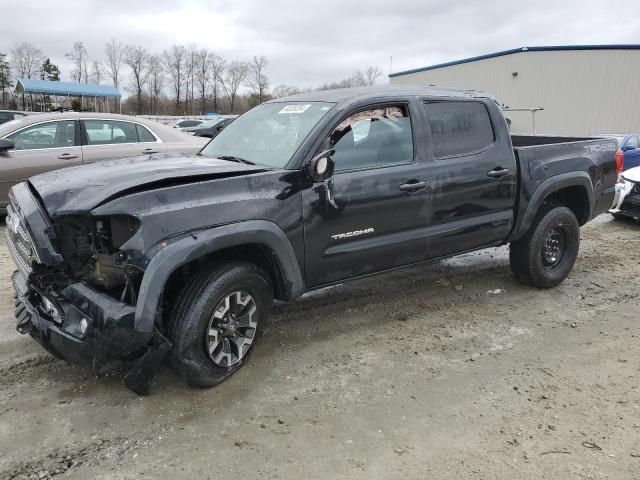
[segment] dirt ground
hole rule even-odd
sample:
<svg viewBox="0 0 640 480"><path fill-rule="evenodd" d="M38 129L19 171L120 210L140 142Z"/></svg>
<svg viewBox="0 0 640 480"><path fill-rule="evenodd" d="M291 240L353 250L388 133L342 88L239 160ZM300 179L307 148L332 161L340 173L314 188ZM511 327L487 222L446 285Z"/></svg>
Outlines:
<svg viewBox="0 0 640 480"><path fill-rule="evenodd" d="M227 382L211 390L191 390L166 368L158 375L150 397L138 397L123 387L116 376L96 377L82 369L54 359L31 340L15 332L10 274L12 266L3 244L0 248L0 478L138 479L142 478L255 479L516 479L640 479L640 287L640 225L611 220L607 214L582 229L581 255L570 277L557 289L542 291L518 285L510 274L506 248L492 249L432 265L408 269L320 291L289 304L275 306L270 330L260 341L249 364Z"/></svg>

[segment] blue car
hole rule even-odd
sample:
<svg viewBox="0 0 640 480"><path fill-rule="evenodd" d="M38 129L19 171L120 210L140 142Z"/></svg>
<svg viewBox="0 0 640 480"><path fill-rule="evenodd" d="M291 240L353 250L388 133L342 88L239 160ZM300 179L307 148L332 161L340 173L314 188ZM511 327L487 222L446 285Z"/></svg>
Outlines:
<svg viewBox="0 0 640 480"><path fill-rule="evenodd" d="M622 171L628 170L628 169L640 166L640 146L639 142L640 134L617 134L613 135L605 135L614 138L618 143L618 150L616 153L616 161L622 160Z"/></svg>

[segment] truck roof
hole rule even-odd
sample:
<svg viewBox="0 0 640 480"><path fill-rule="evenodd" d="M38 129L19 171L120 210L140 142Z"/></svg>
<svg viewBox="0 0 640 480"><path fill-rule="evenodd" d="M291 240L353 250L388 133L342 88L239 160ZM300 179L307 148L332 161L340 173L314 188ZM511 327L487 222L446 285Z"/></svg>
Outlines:
<svg viewBox="0 0 640 480"><path fill-rule="evenodd" d="M471 90L466 90L435 86L417 85L394 85L389 84L385 85L366 87L344 88L307 92L272 100L268 103L309 101L330 102L344 104L353 103L364 100L373 100L383 98L388 98L412 96L450 97L469 98L494 98L491 96L482 92Z"/></svg>

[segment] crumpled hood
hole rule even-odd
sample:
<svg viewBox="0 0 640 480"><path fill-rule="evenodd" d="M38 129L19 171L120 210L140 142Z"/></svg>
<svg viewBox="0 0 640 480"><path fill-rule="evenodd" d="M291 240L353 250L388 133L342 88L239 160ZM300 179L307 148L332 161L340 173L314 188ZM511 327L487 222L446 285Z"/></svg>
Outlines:
<svg viewBox="0 0 640 480"><path fill-rule="evenodd" d="M266 170L266 167L249 165L194 155L165 154L129 158L96 163L53 171L31 177L29 181L41 198L47 211L50 216L78 213L85 213L114 198L128 193L162 187L177 183L186 183L247 174Z"/></svg>
<svg viewBox="0 0 640 480"><path fill-rule="evenodd" d="M640 182L640 167L635 167L625 171L622 173L622 177L626 180L633 182Z"/></svg>

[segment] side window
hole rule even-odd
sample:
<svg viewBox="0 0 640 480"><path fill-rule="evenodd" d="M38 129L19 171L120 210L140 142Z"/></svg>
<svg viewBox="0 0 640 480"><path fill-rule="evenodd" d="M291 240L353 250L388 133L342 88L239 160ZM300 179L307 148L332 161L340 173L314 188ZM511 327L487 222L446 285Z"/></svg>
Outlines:
<svg viewBox="0 0 640 480"><path fill-rule="evenodd" d="M403 105L382 107L359 112L348 117L339 124L329 137L329 146L335 150L333 157L336 171L359 169L385 166L413 162L413 140L411 123L407 107Z"/></svg>
<svg viewBox="0 0 640 480"><path fill-rule="evenodd" d="M636 149L639 147L638 142L638 138L635 136L630 136L628 140L627 141L626 146L629 147Z"/></svg>
<svg viewBox="0 0 640 480"><path fill-rule="evenodd" d="M135 123L106 120L85 120L84 124L88 139L88 145L95 145L129 143L138 143L138 136Z"/></svg>
<svg viewBox="0 0 640 480"><path fill-rule="evenodd" d="M433 144L434 156L439 157L455 156L472 153L489 146L495 141L495 137L489 113L485 105L481 102L463 101L437 101L425 103L425 107Z"/></svg>
<svg viewBox="0 0 640 480"><path fill-rule="evenodd" d="M158 141L156 139L150 131L146 128L140 125L136 125L136 127L140 143L141 142L154 142Z"/></svg>
<svg viewBox="0 0 640 480"><path fill-rule="evenodd" d="M71 147L75 145L75 124L73 120L63 121L52 122L36 125L26 128L7 137L15 144L15 150L23 150L53 148Z"/></svg>

